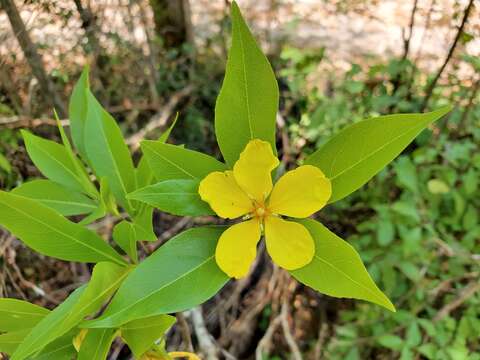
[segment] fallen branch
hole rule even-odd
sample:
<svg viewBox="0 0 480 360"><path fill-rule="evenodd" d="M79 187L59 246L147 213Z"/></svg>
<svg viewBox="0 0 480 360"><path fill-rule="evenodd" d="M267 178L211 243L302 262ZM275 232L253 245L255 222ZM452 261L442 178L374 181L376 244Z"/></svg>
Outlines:
<svg viewBox="0 0 480 360"><path fill-rule="evenodd" d="M57 122L53 119L39 118L32 118L24 116L11 116L9 117L0 117L0 126L5 126L9 128L15 128L24 127L31 128L40 126L45 125L53 126L57 126ZM63 119L59 122L61 122L62 126L69 126L69 119Z"/></svg>
<svg viewBox="0 0 480 360"><path fill-rule="evenodd" d="M264 335L259 342L255 352L256 360L262 360L270 354L270 349L272 345L272 338L274 334L277 329L281 324L282 319L282 315L280 314L272 321L270 323Z"/></svg>
<svg viewBox="0 0 480 360"><path fill-rule="evenodd" d="M474 281L467 286L468 287L463 288L459 295L455 300L450 303L446 304L444 307L439 310L433 319L433 322L437 322L447 316L453 311L460 306L477 292L480 288L480 282Z"/></svg>
<svg viewBox="0 0 480 360"><path fill-rule="evenodd" d="M193 325L194 330L198 341L199 347L201 351L205 356L205 360L218 360L218 349L211 334L209 332L206 326L201 307L199 306L189 311Z"/></svg>
<svg viewBox="0 0 480 360"><path fill-rule="evenodd" d="M289 312L288 305L285 300L282 305L281 312L281 322L284 335L291 352L293 359L298 360L302 360L302 356L299 348L291 332L288 322L288 314Z"/></svg>
<svg viewBox="0 0 480 360"><path fill-rule="evenodd" d="M172 96L162 110L156 113L150 120L147 125L127 139L127 144L130 145L133 151L137 150L141 141L145 138L147 134L154 130L158 128L164 128L166 125L168 120L172 115L176 106L177 106L180 101L191 93L193 89L193 86L189 85L176 93Z"/></svg>

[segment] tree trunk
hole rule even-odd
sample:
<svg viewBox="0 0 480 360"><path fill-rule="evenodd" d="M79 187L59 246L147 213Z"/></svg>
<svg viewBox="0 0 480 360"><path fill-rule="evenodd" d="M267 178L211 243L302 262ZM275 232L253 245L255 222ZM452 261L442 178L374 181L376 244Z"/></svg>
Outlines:
<svg viewBox="0 0 480 360"><path fill-rule="evenodd" d="M62 117L66 116L65 106L54 88L54 86L47 74L41 57L37 51L37 49L30 37L23 21L13 0L0 0L0 7L6 11L8 17L13 31L21 47L25 57L31 68L33 74L38 81L42 93L47 103L54 106Z"/></svg>
<svg viewBox="0 0 480 360"><path fill-rule="evenodd" d="M178 48L187 43L193 44L193 37L190 13L190 6L188 0L149 0L150 5L152 10L155 24L155 31L157 36L163 39L165 48Z"/></svg>

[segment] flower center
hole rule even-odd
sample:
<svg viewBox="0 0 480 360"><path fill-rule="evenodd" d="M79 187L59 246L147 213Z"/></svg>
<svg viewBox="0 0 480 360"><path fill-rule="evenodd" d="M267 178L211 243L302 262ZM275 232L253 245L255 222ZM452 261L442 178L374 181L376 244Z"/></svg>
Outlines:
<svg viewBox="0 0 480 360"><path fill-rule="evenodd" d="M262 221L268 214L269 213L268 210L264 204L257 204L259 203L255 204L255 209L252 214L252 216L259 218Z"/></svg>

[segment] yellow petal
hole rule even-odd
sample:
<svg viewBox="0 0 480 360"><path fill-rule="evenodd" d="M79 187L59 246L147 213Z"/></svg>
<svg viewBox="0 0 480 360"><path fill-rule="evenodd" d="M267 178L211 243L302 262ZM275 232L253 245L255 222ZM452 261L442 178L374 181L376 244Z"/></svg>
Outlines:
<svg viewBox="0 0 480 360"><path fill-rule="evenodd" d="M267 206L270 212L297 218L304 218L311 215L325 206L331 195L331 184L320 169L314 166L309 165L305 165L286 173L278 180L273 189Z"/></svg>
<svg viewBox="0 0 480 360"><path fill-rule="evenodd" d="M254 208L252 202L246 194L242 190L235 181L232 171L227 171L225 172L213 172L206 176L200 183L198 191L202 200L208 203L212 209L219 216L223 218L229 218L233 219L251 212Z"/></svg>
<svg viewBox="0 0 480 360"><path fill-rule="evenodd" d="M233 225L226 229L220 237L216 249L216 261L221 270L231 277L237 278L241 278L247 275L251 264L256 256L256 247L261 235L259 220L255 218L250 220Z"/></svg>
<svg viewBox="0 0 480 360"><path fill-rule="evenodd" d="M284 220L278 217L270 216L265 219L265 236L267 249L269 254L275 263L281 267L288 270L292 270L300 268L310 263L313 258L315 251L315 246L313 238L307 229L302 225L298 223Z"/></svg>
<svg viewBox="0 0 480 360"><path fill-rule="evenodd" d="M234 165L233 171L235 179L240 187L253 199L262 203L271 191L272 187L271 171L277 167L279 162L273 153L270 143L256 139L250 141L240 155L239 159Z"/></svg>
<svg viewBox="0 0 480 360"><path fill-rule="evenodd" d="M177 358L185 358L189 360L201 360L196 354L188 352L171 352L167 354L172 358L176 359Z"/></svg>

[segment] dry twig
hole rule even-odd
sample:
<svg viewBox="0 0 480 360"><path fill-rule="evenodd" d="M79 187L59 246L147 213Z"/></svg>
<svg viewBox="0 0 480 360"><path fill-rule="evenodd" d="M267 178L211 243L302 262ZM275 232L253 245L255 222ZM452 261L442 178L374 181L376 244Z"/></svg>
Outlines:
<svg viewBox="0 0 480 360"><path fill-rule="evenodd" d="M480 282L476 281L472 281L469 285L462 289L457 298L452 302L447 304L439 310L433 319L434 322L438 322L457 308L459 307L479 290L480 290Z"/></svg>
<svg viewBox="0 0 480 360"><path fill-rule="evenodd" d="M162 110L156 113L147 124L147 125L127 139L127 143L131 146L132 150L137 150L139 146L141 140L145 138L147 134L156 129L165 127L175 108L181 100L190 94L193 90L193 86L189 85L171 96L169 100Z"/></svg>

